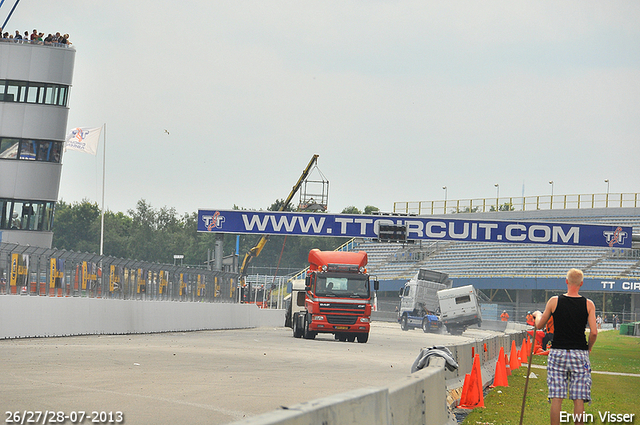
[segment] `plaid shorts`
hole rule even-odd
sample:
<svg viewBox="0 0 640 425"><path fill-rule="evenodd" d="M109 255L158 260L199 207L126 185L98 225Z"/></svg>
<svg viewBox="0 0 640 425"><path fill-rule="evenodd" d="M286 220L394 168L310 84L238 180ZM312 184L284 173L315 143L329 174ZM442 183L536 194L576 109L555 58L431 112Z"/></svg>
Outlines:
<svg viewBox="0 0 640 425"><path fill-rule="evenodd" d="M567 389L571 400L580 400L591 401L590 393L592 381L589 354L588 350L580 350L550 349L548 359L547 376L548 394L548 398L567 398Z"/></svg>

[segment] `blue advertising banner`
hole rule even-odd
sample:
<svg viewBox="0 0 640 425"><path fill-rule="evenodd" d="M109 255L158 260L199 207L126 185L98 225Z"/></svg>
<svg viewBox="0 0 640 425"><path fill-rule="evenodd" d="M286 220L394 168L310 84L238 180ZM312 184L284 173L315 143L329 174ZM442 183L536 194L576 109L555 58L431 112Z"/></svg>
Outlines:
<svg viewBox="0 0 640 425"><path fill-rule="evenodd" d="M502 277L480 278L458 278L454 279L454 287L472 284L476 289L529 289L562 291L566 291L566 285L565 276L560 277ZM636 278L618 279L605 279L585 278L580 291L606 292L619 293L640 293L640 280ZM407 280L403 280L393 286L394 282L390 284L393 290L399 290ZM382 289L384 283L380 282Z"/></svg>
<svg viewBox="0 0 640 425"><path fill-rule="evenodd" d="M377 238L380 226L385 225L406 226L407 240L437 240L493 242L622 248L631 248L632 228L623 226L549 222L448 219L436 217L358 215L230 210L198 210L198 232L210 232L240 234L256 234Z"/></svg>

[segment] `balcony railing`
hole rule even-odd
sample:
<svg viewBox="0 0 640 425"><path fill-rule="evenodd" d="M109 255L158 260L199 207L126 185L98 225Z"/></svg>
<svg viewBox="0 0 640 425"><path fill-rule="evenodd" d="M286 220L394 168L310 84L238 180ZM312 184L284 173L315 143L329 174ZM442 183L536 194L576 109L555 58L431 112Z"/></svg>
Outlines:
<svg viewBox="0 0 640 425"><path fill-rule="evenodd" d="M621 208L636 208L640 206L640 193L607 193L605 194L558 195L550 195L526 197L509 197L454 200L422 201L394 202L393 212L401 214L432 215L479 212L506 211L521 211L567 209Z"/></svg>
<svg viewBox="0 0 640 425"><path fill-rule="evenodd" d="M39 45L49 47L73 49L72 44L53 43L49 43L42 41L34 41L22 39L4 38L0 34L0 42L4 42L17 44L34 45Z"/></svg>

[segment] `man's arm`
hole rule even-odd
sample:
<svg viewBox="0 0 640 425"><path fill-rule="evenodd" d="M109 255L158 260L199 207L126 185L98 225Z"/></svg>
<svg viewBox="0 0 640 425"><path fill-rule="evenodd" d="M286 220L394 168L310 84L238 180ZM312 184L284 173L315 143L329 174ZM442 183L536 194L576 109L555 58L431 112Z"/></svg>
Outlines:
<svg viewBox="0 0 640 425"><path fill-rule="evenodd" d="M597 338L598 333L595 312L595 307L594 302L587 298L588 323L590 330L588 340L588 349L590 353Z"/></svg>
<svg viewBox="0 0 640 425"><path fill-rule="evenodd" d="M536 329L541 329L545 326L551 315L555 310L557 303L558 297L554 296L549 299L546 305L545 310L542 314L540 311L535 311L533 314L535 321L535 325Z"/></svg>

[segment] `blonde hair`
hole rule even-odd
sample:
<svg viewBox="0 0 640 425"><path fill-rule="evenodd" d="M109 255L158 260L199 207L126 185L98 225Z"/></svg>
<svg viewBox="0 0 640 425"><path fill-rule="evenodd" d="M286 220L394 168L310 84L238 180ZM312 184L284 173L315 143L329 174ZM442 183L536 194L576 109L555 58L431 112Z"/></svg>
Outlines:
<svg viewBox="0 0 640 425"><path fill-rule="evenodd" d="M572 268L567 273L566 280L567 278L567 283L575 286L579 286L583 281L583 273L582 271L578 269Z"/></svg>

